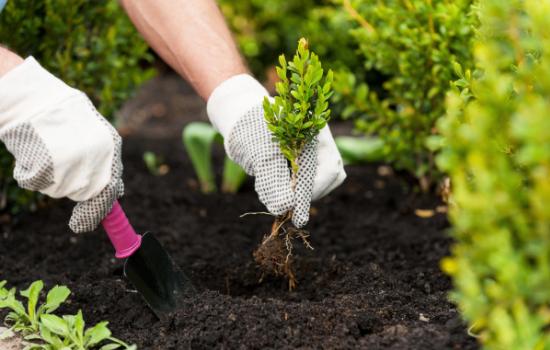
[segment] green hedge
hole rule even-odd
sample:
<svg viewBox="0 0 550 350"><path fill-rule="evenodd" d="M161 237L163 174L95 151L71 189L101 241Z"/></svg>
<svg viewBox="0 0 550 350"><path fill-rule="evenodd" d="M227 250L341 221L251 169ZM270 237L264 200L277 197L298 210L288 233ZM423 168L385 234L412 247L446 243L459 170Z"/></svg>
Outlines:
<svg viewBox="0 0 550 350"><path fill-rule="evenodd" d="M384 143L384 152L386 160L398 168L406 169L422 180L425 185L437 176L434 155L438 148L437 142L430 141L431 135L439 135L435 124L445 113L445 95L456 76L453 70L454 61L466 66L472 65L471 46L475 16L470 16L472 0L447 1L443 0L388 0L373 2L353 0L346 4L349 13L356 11L354 17L360 27L350 32L359 45L363 63L368 70L381 73L385 78L382 87L373 86L348 78L349 86L340 87L339 91L347 105L343 116L353 115L357 120L357 128L368 135L377 135Z"/></svg>
<svg viewBox="0 0 550 350"><path fill-rule="evenodd" d="M447 144L438 160L441 167L450 174L452 186L451 218L454 226L452 233L457 242L452 251L452 257L444 260L442 266L453 278L456 289L453 297L482 343L487 349L550 349L550 102L550 38L549 34L550 2L537 0L482 0L480 7L481 29L475 48L475 59L479 68L473 78L466 72L458 86L462 88L450 97L448 117L439 123Z"/></svg>
<svg viewBox="0 0 550 350"><path fill-rule="evenodd" d="M154 74L151 69L141 67L153 58L147 51L147 46L135 30L116 0L89 1L85 0L13 0L8 2L0 16L0 43L7 46L22 56L32 55L47 69L70 85L86 92L103 115L110 118L136 87ZM35 196L18 188L11 176L13 164L12 156L4 149L0 149L0 211L16 212L33 205Z"/></svg>

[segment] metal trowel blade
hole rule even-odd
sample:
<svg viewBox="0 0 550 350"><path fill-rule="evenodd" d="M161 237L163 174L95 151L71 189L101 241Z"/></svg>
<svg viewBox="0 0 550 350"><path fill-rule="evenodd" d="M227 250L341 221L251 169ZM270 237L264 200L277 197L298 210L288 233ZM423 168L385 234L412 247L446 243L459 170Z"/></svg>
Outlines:
<svg viewBox="0 0 550 350"><path fill-rule="evenodd" d="M190 280L178 267L161 244L152 233L148 232L143 235L140 248L127 259L124 266L124 273L159 319L164 319L178 309L179 305L179 301L183 298L196 294L196 291Z"/></svg>

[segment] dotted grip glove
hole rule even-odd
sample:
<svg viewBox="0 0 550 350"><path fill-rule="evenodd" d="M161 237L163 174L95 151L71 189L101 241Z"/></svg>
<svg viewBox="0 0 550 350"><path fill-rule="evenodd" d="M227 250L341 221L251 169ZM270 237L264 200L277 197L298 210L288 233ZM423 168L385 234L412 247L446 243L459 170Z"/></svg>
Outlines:
<svg viewBox="0 0 550 350"><path fill-rule="evenodd" d="M255 189L260 200L273 215L281 215L291 210L293 211L292 222L296 227L301 228L308 223L310 202L322 197L341 184L346 176L341 158L328 126L323 129L315 140L306 147L298 160L299 170L296 183L293 192L291 180L291 173L288 163L267 127L263 112L262 101L269 94L262 85L249 75L244 74L232 77L218 86L210 96L207 106L208 115L213 125L224 136L224 146L229 157L238 164L250 175L255 177Z"/></svg>
<svg viewBox="0 0 550 350"><path fill-rule="evenodd" d="M94 230L111 209L114 201L123 195L122 166L120 156L121 138L108 121L99 114L85 94L68 86L41 67L37 61L30 57L0 78L0 139L15 158L14 178L22 188L40 192L54 198L67 197L77 202L70 219L69 226L76 233Z"/></svg>

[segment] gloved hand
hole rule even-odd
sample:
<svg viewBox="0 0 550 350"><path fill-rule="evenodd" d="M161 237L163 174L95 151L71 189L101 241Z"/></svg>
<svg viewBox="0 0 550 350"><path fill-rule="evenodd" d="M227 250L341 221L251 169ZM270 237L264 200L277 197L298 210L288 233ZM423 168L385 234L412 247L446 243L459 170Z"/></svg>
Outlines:
<svg viewBox="0 0 550 350"><path fill-rule="evenodd" d="M291 172L287 161L281 152L277 143L273 141L271 134L264 119L262 103L263 98L269 94L262 85L249 75L243 74L232 77L221 84L212 92L207 104L208 116L214 127L222 134L227 155L242 167L250 175L255 177L255 188L260 200L273 215L281 215L291 210L293 211L292 223L299 228L308 223L310 202L324 196L342 183L346 177L342 160L328 126L322 129L316 140L305 148L298 161L299 165L298 179L294 192L291 187Z"/></svg>
<svg viewBox="0 0 550 350"><path fill-rule="evenodd" d="M110 210L115 200L123 195L122 166L120 155L121 138L108 121L99 114L85 94L68 86L41 67L31 56L0 78L0 139L14 156L16 160L14 176L20 187L42 193L55 198L67 197L78 202L73 211L69 224L70 228L77 233L94 230Z"/></svg>

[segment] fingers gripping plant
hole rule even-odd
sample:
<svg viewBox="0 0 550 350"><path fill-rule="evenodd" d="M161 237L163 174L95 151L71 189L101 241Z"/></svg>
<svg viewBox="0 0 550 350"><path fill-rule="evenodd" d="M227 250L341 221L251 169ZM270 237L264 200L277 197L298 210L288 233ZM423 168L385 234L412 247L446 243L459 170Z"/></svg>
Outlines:
<svg viewBox="0 0 550 350"><path fill-rule="evenodd" d="M306 146L314 141L322 128L326 126L330 116L329 99L332 95L331 86L333 79L333 74L330 70L325 74L318 56L309 50L307 41L303 38L299 41L297 51L291 62L287 62L284 55L279 56L280 66L276 68L280 81L276 85L277 95L272 102L266 97L263 102L264 114L268 127L290 165L291 177L291 188L294 192L298 180L299 162L300 157ZM308 235L305 231L294 228L290 222L292 210L276 218L270 235L266 237L254 254L256 260L264 269L277 275L287 275L290 289L295 287L296 281L292 268L292 237L300 237L306 246L311 248L307 240Z"/></svg>

